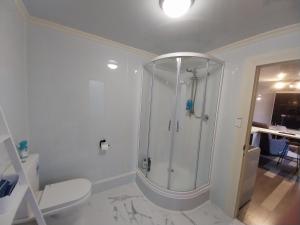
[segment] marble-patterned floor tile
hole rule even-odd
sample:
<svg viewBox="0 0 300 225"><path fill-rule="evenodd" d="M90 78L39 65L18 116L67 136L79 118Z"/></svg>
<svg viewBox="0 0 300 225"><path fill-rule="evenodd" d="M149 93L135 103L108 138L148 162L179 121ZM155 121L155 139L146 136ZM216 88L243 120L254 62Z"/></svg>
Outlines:
<svg viewBox="0 0 300 225"><path fill-rule="evenodd" d="M242 224L225 215L221 210L209 202L207 202L195 209L188 211L173 211L164 209L155 205L147 199L144 196L135 183L132 183L127 185L122 186L99 193L93 194L88 203L80 207L72 212L68 212L61 215L57 215L46 218L47 224L50 225L242 225Z"/></svg>

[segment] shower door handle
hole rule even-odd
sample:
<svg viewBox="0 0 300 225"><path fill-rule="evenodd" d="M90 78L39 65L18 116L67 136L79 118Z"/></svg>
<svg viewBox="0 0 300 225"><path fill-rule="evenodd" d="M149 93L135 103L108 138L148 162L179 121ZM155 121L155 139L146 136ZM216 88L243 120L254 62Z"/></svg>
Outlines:
<svg viewBox="0 0 300 225"><path fill-rule="evenodd" d="M169 120L168 129L170 132L171 128L171 120Z"/></svg>
<svg viewBox="0 0 300 225"><path fill-rule="evenodd" d="M177 119L176 130L178 133L179 131L179 121Z"/></svg>

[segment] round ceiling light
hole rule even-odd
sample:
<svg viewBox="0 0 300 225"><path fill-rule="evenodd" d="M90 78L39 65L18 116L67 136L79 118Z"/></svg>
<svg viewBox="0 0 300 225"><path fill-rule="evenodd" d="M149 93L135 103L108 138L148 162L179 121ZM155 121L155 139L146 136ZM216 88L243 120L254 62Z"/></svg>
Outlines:
<svg viewBox="0 0 300 225"><path fill-rule="evenodd" d="M277 89L282 89L287 85L283 82L277 82L274 84L274 88Z"/></svg>
<svg viewBox="0 0 300 225"><path fill-rule="evenodd" d="M159 2L160 6L166 15L172 18L177 18L183 15L187 12L194 2L194 0L160 0Z"/></svg>
<svg viewBox="0 0 300 225"><path fill-rule="evenodd" d="M287 74L282 72L278 73L280 74L277 74L278 79L281 80L285 78Z"/></svg>
<svg viewBox="0 0 300 225"><path fill-rule="evenodd" d="M109 60L107 66L108 68L112 70L116 70L118 67L118 65L116 61L114 60Z"/></svg>

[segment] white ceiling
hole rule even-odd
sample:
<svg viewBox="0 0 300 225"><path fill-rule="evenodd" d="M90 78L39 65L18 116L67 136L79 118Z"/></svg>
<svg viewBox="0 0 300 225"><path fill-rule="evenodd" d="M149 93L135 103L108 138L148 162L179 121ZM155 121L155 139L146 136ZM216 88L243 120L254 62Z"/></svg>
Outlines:
<svg viewBox="0 0 300 225"><path fill-rule="evenodd" d="M297 80L300 81L300 60L292 60L294 61L290 61L273 64L263 66L260 68L260 72L259 81L262 82L267 82L286 81L293 81ZM278 75L279 73L284 73L285 75L284 79L279 79Z"/></svg>
<svg viewBox="0 0 300 225"><path fill-rule="evenodd" d="M274 84L277 82L283 82L288 84L292 83L296 83L300 82L300 60L293 60L295 61L290 61L279 63L262 66L260 69L259 80L259 87L258 87L260 94L263 93L273 93L285 91L294 92L300 92L300 90L298 89L291 89L287 84L285 88L278 90L274 89ZM284 73L285 77L281 79L278 76L279 73Z"/></svg>
<svg viewBox="0 0 300 225"><path fill-rule="evenodd" d="M280 27L300 22L300 0L196 0L190 11L180 19L172 19L165 16L159 7L158 0L23 0L31 15L52 21L67 26L104 37L115 41L158 54L179 51L188 51L205 52L248 37Z"/></svg>

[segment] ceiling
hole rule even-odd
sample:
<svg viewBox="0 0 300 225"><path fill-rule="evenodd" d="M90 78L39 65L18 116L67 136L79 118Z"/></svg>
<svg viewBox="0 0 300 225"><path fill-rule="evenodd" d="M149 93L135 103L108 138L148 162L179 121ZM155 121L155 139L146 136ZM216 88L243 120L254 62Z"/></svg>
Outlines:
<svg viewBox="0 0 300 225"><path fill-rule="evenodd" d="M175 19L168 18L162 11L158 5L159 0L22 0L32 16L46 19L67 26L104 37L127 45L154 53L159 54L178 51L187 51L206 52L249 37L264 32L269 31L273 29L300 22L300 0L196 0L189 12L181 18Z"/></svg>
<svg viewBox="0 0 300 225"><path fill-rule="evenodd" d="M288 84L296 84L296 83L300 82L300 60L292 60L294 61L290 61L273 64L262 66L260 67L259 80L259 87L258 87L260 94L263 93L270 93L283 92L281 91L287 92L285 91L292 92L300 92L300 90L295 88L290 88ZM278 82L282 82L287 84L283 89L277 90L274 88L274 84ZM277 75L281 73L285 75L281 78Z"/></svg>

